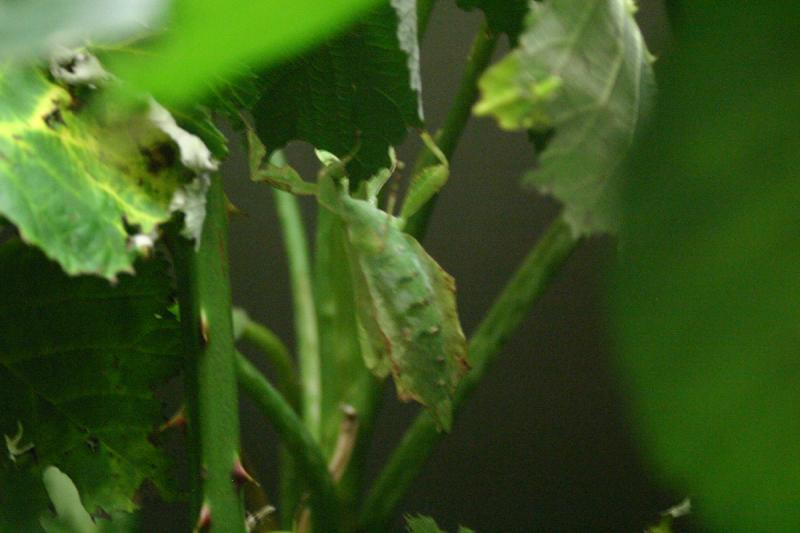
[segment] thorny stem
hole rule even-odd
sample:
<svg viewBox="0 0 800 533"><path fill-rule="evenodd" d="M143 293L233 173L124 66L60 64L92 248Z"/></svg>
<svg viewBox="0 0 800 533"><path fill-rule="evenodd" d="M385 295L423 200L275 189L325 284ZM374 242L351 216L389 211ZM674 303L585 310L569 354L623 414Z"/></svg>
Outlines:
<svg viewBox="0 0 800 533"><path fill-rule="evenodd" d="M300 409L300 391L293 363L288 349L278 336L267 327L254 321L243 312L237 315L242 325L241 338L258 347L274 369L277 375L277 386L290 405L297 413ZM282 445L279 449L279 488L280 500L279 504L281 515L288 528L292 519L300 491L296 468L292 457Z"/></svg>
<svg viewBox="0 0 800 533"><path fill-rule="evenodd" d="M553 222L544 235L528 255L500 294L471 338L468 351L471 368L455 393L453 407L455 411L463 404L500 354L507 339L518 327L580 241L563 219L559 218ZM384 531L395 509L424 465L431 453L445 435L437 431L435 423L427 412L422 412L406 432L402 440L390 458L361 508L360 526L367 531Z"/></svg>
<svg viewBox="0 0 800 533"><path fill-rule="evenodd" d="M487 69L499 39L499 35L489 29L488 25L484 23L475 38L468 58L466 68L461 80L457 93L442 127L435 136L436 143L447 158L451 159L470 117L472 108L477 99L478 93L478 81L483 72ZM406 232L420 239L425 233L429 219L436 203L436 195L411 218L406 225ZM414 173L429 165L438 163L435 155L428 148L423 148L414 166Z"/></svg>
<svg viewBox="0 0 800 533"><path fill-rule="evenodd" d="M245 520L240 495L231 477L239 457L240 435L234 356L235 352L231 315L231 302L227 250L227 218L225 198L220 177L213 174L208 194L202 241L197 251L193 243L174 233L170 237L177 275L181 322L186 356L185 375L190 463L192 470L192 510L195 517L200 516L202 507L210 511L211 531L218 533L245 533Z"/></svg>
<svg viewBox="0 0 800 533"><path fill-rule="evenodd" d="M338 530L338 503L334 484L321 449L306 427L285 399L243 355L236 354L236 370L238 379L243 391L256 403L281 437L307 482L311 495L313 530L334 533Z"/></svg>

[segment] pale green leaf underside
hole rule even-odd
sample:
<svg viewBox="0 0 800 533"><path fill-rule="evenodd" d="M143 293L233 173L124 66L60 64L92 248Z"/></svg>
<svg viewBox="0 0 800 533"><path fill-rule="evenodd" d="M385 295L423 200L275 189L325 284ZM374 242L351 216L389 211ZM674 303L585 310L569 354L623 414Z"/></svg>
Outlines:
<svg viewBox="0 0 800 533"><path fill-rule="evenodd" d="M520 38L519 47L486 74L481 82L482 98L476 107L476 113L494 115L503 127L509 129L553 129L554 134L539 158L538 167L526 176L525 181L562 201L565 209L564 216L576 234L614 231L618 222L614 200L618 170L628 151L653 93L653 78L649 55L627 0L551 0L542 4L532 3L528 26Z"/></svg>
<svg viewBox="0 0 800 533"><path fill-rule="evenodd" d="M416 17L412 2L397 0L382 6L367 15L351 30L284 66L266 72L263 76L261 98L254 107L253 113L259 135L269 150L279 148L292 140L304 140L341 158L353 154L348 168L354 187L360 181L391 165L388 148L403 142L408 126L420 126L422 121L418 56L416 45Z"/></svg>
<svg viewBox="0 0 800 533"><path fill-rule="evenodd" d="M34 451L18 455L13 463L5 452L0 457L0 531L38 531L38 516L47 510L48 498L40 478L43 467L54 465L73 480L88 511L131 511L134 507L132 496L146 478L152 480L157 487L169 491L172 484L166 473L167 460L147 438L162 419L160 404L150 390L177 372L180 359L178 325L166 309L171 289L163 261L155 260L137 263L137 276L122 275L116 287L97 277L68 277L56 264L46 260L40 252L15 240L0 247L0 277L3 281L4 297L0 305L0 428L0 433L13 437L22 427L21 443L35 445Z"/></svg>
<svg viewBox="0 0 800 533"><path fill-rule="evenodd" d="M112 279L119 272L129 271L137 253L130 247L124 222L144 233L150 233L158 224L170 219L170 199L183 178L168 169L152 169L163 156L161 150L172 150L167 145L150 151L152 143L162 141L143 120L101 126L96 121L79 116L69 110L72 97L62 88L49 82L38 70L31 68L8 68L0 70L0 213L16 225L25 241L40 247L70 274L95 273Z"/></svg>

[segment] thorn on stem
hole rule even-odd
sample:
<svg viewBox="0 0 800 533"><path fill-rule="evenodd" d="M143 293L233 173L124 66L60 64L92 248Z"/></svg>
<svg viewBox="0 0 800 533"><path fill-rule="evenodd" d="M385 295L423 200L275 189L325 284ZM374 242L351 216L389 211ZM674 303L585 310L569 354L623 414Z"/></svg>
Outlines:
<svg viewBox="0 0 800 533"><path fill-rule="evenodd" d="M200 329L201 337L206 345L209 341L209 328L210 328L207 315L205 309L201 308L200 313Z"/></svg>
<svg viewBox="0 0 800 533"><path fill-rule="evenodd" d="M261 486L247 471L242 464L241 459L237 457L235 461L231 476L232 481L237 489L240 489L245 483L250 483L256 486Z"/></svg>
<svg viewBox="0 0 800 533"><path fill-rule="evenodd" d="M187 425L188 421L186 415L186 410L185 406L181 406L181 408L169 419L161 425L158 430L160 434L170 429L177 428L185 429Z"/></svg>
<svg viewBox="0 0 800 533"><path fill-rule="evenodd" d="M204 503L201 508L199 516L197 522L195 526L194 533L198 533L210 530L211 524L212 524L211 511L208 503Z"/></svg>

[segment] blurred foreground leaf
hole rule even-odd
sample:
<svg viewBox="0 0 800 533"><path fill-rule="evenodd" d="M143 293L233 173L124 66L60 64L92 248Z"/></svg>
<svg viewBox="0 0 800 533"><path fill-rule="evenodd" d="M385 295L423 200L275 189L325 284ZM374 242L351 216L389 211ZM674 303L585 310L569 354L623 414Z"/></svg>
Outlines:
<svg viewBox="0 0 800 533"><path fill-rule="evenodd" d="M705 0L684 3L674 51L663 60L661 98L650 132L643 138L626 185L621 266L614 283L617 331L623 371L629 380L642 435L664 475L696 504L697 514L716 532L800 532L800 276L800 61L800 12L794 4L776 1L720 3Z"/></svg>
<svg viewBox="0 0 800 533"><path fill-rule="evenodd" d="M527 27L520 38L519 47L486 73L480 83L482 97L475 108L476 115L493 115L504 129L533 129L539 131L553 131L552 137L538 157L538 166L524 180L546 194L551 194L564 203L564 216L576 235L615 230L617 223L616 210L613 205L618 169L627 154L653 93L653 81L649 55L633 15L630 0L551 0L542 4L531 2Z"/></svg>
<svg viewBox="0 0 800 533"><path fill-rule="evenodd" d="M264 66L285 60L341 30L370 8L380 4L379 0L341 0L322 2L315 0L272 0L225 2L217 0L176 0L168 30L146 53L121 57L113 70L138 88L149 92L166 104L179 104L205 92L209 87L240 70L243 64Z"/></svg>
<svg viewBox="0 0 800 533"><path fill-rule="evenodd" d="M162 419L160 405L151 391L177 372L180 360L178 325L167 309L171 289L164 262L154 259L137 263L137 276L122 275L116 287L97 277L68 277L56 264L47 260L40 252L15 240L0 246L0 278L3 284L3 299L0 305L0 428L7 444L0 459L0 531L40 532L38 517L48 509L48 498L42 479L43 469L52 464L72 479L86 508L92 513L134 510L133 495L146 479L168 494L174 485L167 475L167 457L148 440L151 433Z"/></svg>
<svg viewBox="0 0 800 533"><path fill-rule="evenodd" d="M16 0L0 0L0 61L30 59L35 56L50 53L56 45L69 47L82 45L87 39L102 40L116 40L129 34L143 31L148 24L158 20L168 2L164 0L138 0L134 2L127 0Z"/></svg>

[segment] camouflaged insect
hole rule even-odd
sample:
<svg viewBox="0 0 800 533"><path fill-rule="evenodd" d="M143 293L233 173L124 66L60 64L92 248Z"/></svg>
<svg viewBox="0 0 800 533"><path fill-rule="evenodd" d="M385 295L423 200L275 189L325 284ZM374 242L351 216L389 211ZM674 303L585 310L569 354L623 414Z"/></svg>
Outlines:
<svg viewBox="0 0 800 533"><path fill-rule="evenodd" d="M335 175L342 167L334 164L320 176L318 197L321 204L337 213L344 222L347 251L354 283L359 322L362 329L362 351L367 365L374 374L384 377L392 373L399 397L404 400L415 400L428 407L439 428L449 432L452 422L452 396L461 378L469 367L466 357L467 345L457 314L454 279L435 262L415 239L401 230L403 221L376 207L374 199L364 200L353 198L348 192L347 180Z"/></svg>

